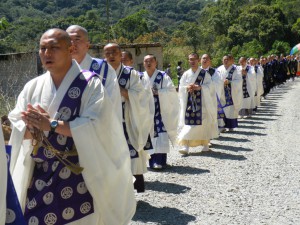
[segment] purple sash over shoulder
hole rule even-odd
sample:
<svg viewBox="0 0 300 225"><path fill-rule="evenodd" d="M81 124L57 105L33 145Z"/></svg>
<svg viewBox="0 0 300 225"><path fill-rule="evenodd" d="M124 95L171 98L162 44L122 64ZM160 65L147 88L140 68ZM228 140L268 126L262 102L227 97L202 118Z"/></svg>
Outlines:
<svg viewBox="0 0 300 225"><path fill-rule="evenodd" d="M133 158L138 158L139 156L138 152L134 148L131 144L127 131L125 120L125 114L124 116L125 108L125 102L122 102L122 109L123 125L123 129L124 133L128 146L130 153L130 157ZM119 86L125 89L126 85L130 79L132 67L124 66L118 78L118 80Z"/></svg>
<svg viewBox="0 0 300 225"><path fill-rule="evenodd" d="M230 83L224 87L224 90L226 103L223 107L223 108L229 106L233 105L232 95L231 92L231 88L232 88ZM226 78L227 80L232 81L232 77L235 70L236 70L236 66L232 66L231 70L229 72L227 77Z"/></svg>
<svg viewBox="0 0 300 225"><path fill-rule="evenodd" d="M155 106L154 125L154 137L158 137L159 135L159 133L165 133L166 131L166 129L162 120L162 118L160 108L160 104L159 95L153 95L154 99ZM159 71L153 83L153 85L152 89L155 91L159 90L157 89L162 89L163 82L163 78L166 74L165 72L161 71Z"/></svg>
<svg viewBox="0 0 300 225"><path fill-rule="evenodd" d="M104 60L96 58L93 58L93 60L90 67L90 71L91 71L99 75L100 75L101 70L103 65L104 65L104 72L102 80L102 84L105 88L106 81L108 70L108 63Z"/></svg>
<svg viewBox="0 0 300 225"><path fill-rule="evenodd" d="M250 96L247 90L247 85L246 76L242 76L243 80L243 87L242 85L243 91L243 98L247 98L250 97ZM245 70L246 70L247 74L250 68L248 65Z"/></svg>
<svg viewBox="0 0 300 225"><path fill-rule="evenodd" d="M31 183L32 185L28 188L27 195L27 201L24 216L28 224L66 224L80 219L94 212L93 199L88 190L81 173L77 175L72 172L56 158L54 154L43 147L40 147L36 155L31 156L36 162ZM82 71L74 80L68 89L58 109L56 119L66 121L71 121L75 119L79 116L82 95L90 79L97 74L89 71ZM74 145L74 140L70 137L63 136L57 133L52 133L47 139L57 151L67 152L72 149ZM78 154L65 156L65 158L75 164L79 165Z"/></svg>
<svg viewBox="0 0 300 225"><path fill-rule="evenodd" d="M185 124L188 125L202 125L202 91L201 90L197 91L194 91L194 94L188 93L188 97L185 115ZM205 77L206 71L207 70L202 69L201 70L198 75L197 78L194 83L197 85L201 85L203 82Z"/></svg>

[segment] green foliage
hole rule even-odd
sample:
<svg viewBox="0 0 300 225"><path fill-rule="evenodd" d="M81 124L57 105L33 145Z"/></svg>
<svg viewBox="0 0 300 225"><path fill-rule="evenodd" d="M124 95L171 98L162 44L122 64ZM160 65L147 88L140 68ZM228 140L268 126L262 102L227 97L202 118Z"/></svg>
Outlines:
<svg viewBox="0 0 300 225"><path fill-rule="evenodd" d="M300 33L300 18L298 18L296 22L292 25L292 32L296 33L299 37Z"/></svg>
<svg viewBox="0 0 300 225"><path fill-rule="evenodd" d="M0 30L5 30L9 25L9 24L5 17L4 17L0 19Z"/></svg>
<svg viewBox="0 0 300 225"><path fill-rule="evenodd" d="M272 47L272 48L269 52L269 54L274 54L279 55L281 54L288 55L291 49L291 47L289 43L281 41L276 40L273 44Z"/></svg>
<svg viewBox="0 0 300 225"><path fill-rule="evenodd" d="M60 0L2 0L0 7L0 16L5 18L9 25L0 22L0 53L27 51L31 51L37 48L39 38L44 31L53 27L67 28L70 24L78 24L88 29L92 44L107 42L107 35L111 38L124 43L137 42L161 42L164 46L164 50L175 47L186 48L202 53L210 53L213 58L213 63L217 64L225 53L232 53L236 56L241 55L254 55L265 54L274 49L273 45L276 41L288 43L292 47L299 41L300 33L300 7L299 0L173 0L131 0L127 1L115 0L104 1L94 0L74 0L70 1Z"/></svg>
<svg viewBox="0 0 300 225"><path fill-rule="evenodd" d="M149 12L145 10L142 10L138 12L128 16L118 21L116 25L113 28L114 32L116 36L115 38L118 38L123 37L129 40L130 41L132 41L138 37L139 36L148 33L149 31L147 24L146 17Z"/></svg>

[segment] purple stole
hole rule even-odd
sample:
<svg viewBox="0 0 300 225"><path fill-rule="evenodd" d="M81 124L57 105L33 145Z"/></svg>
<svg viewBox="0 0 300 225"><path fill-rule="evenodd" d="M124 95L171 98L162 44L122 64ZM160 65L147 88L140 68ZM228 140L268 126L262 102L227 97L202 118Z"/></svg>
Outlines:
<svg viewBox="0 0 300 225"><path fill-rule="evenodd" d="M102 80L102 84L105 88L105 86L108 70L108 63L104 60L96 58L95 59L94 57L89 70L99 75L100 75L101 70L104 63L105 69L104 67L104 72Z"/></svg>
<svg viewBox="0 0 300 225"><path fill-rule="evenodd" d="M19 203L16 191L14 187L13 181L9 170L10 164L11 150L11 146L6 144L5 149L6 147L6 153L8 161L8 166L7 181L7 185L6 204L7 208L6 209L6 221L5 225L26 225L25 219L24 219L20 204Z"/></svg>
<svg viewBox="0 0 300 225"><path fill-rule="evenodd" d="M77 175L72 172L63 164L58 160L54 154L43 147L40 147L36 155L32 154L32 158L36 161L30 188L29 186L27 193L27 201L24 216L28 224L66 224L80 219L94 212L93 199L86 186L81 173ZM88 71L83 71L76 77L68 89L58 109L56 120L71 121L75 119L79 116L82 95L90 79L97 74ZM70 137L66 137L57 133L49 134L48 140L56 150L64 152L72 149L74 145L74 140ZM79 164L78 155L69 155L64 158L75 164Z"/></svg>
<svg viewBox="0 0 300 225"><path fill-rule="evenodd" d="M231 84L229 83L228 85L224 87L224 90L226 103L223 107L223 108L229 106L233 105L233 103L231 91ZM227 80L231 81L232 79L233 74L236 68L234 65L233 65L226 78Z"/></svg>
<svg viewBox="0 0 300 225"><path fill-rule="evenodd" d="M246 76L242 76L243 80L243 85L242 83L243 87L243 98L247 98L250 97L250 96L247 90L247 85ZM250 68L248 65L245 70L246 70L247 74Z"/></svg>
<svg viewBox="0 0 300 225"><path fill-rule="evenodd" d="M216 118L221 119L225 118L225 114L220 100L217 94L216 93L217 100L217 104L218 110L217 108L218 113L218 117Z"/></svg>
<svg viewBox="0 0 300 225"><path fill-rule="evenodd" d="M118 78L118 82L120 87L125 88L128 81L130 81L131 71L133 69L132 67L124 66L124 67L121 72L121 73ZM123 129L124 133L128 146L131 158L138 158L139 156L139 155L136 149L131 145L127 131L126 125L125 121L123 121ZM125 114L124 116L125 108L125 102L122 102L122 114L123 120L125 120Z"/></svg>
<svg viewBox="0 0 300 225"><path fill-rule="evenodd" d="M194 94L188 93L188 98L185 115L185 124L188 125L202 125L202 94L201 90L197 91L194 91ZM202 69L201 70L198 75L196 81L195 79L195 84L200 85L203 83L205 77L206 71L207 70Z"/></svg>
<svg viewBox="0 0 300 225"><path fill-rule="evenodd" d="M257 76L258 69L258 65L255 65L254 67L256 75ZM255 93L255 96L257 96L257 90Z"/></svg>
<svg viewBox="0 0 300 225"><path fill-rule="evenodd" d="M154 99L155 108L154 123L154 137L158 137L159 135L159 133L165 133L166 131L166 129L163 123L160 110L160 105L159 96L157 95L153 95ZM161 90L163 83L163 78L166 74L165 72L159 71L154 80L152 89L156 91L157 92L159 85Z"/></svg>

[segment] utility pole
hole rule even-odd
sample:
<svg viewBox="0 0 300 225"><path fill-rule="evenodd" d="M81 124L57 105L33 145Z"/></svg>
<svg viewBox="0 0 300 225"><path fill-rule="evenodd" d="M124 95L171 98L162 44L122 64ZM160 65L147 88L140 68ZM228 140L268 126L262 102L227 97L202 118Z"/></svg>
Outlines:
<svg viewBox="0 0 300 225"><path fill-rule="evenodd" d="M109 0L106 0L106 7L107 21L107 43L111 42L110 41L110 23L109 18L110 4Z"/></svg>

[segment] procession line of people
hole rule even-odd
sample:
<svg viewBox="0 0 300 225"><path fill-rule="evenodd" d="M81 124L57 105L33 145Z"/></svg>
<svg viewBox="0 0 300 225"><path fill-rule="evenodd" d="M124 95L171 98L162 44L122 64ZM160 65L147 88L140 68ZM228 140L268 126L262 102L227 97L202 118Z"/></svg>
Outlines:
<svg viewBox="0 0 300 225"><path fill-rule="evenodd" d="M8 210L6 195L0 196L2 204L0 214L6 209L6 223L22 225L17 218L29 225L44 224L58 224L79 225L83 224L112 225L128 224L136 210L135 190L139 193L145 191L144 173L149 169L162 170L167 166L167 156L171 149L170 142L182 155L188 155L191 147L203 146L201 151L209 151L210 141L219 137L221 132L233 132L238 126L238 119L244 118L256 112L262 98L268 91L286 81L288 76L294 77L295 69L284 70L289 63L278 63L278 68L270 71L264 56L259 61L253 58L241 57L237 66L232 55L225 55L222 60L223 64L217 68L211 67L211 58L207 53L200 56L196 53L189 54L188 59L190 68L180 76L178 93L170 76L165 72L157 69L157 59L153 54L144 55L144 73L133 68L133 58L130 52L122 50L118 44L112 43L105 44L103 59L92 57L88 52L90 46L87 29L77 25L71 25L66 31L56 28L47 30L40 38L39 56L46 72L26 83L18 98L16 106L8 115L12 126L12 132L9 143L11 147L11 157L7 171L7 163L2 163L1 174L2 178L9 181L10 174L13 181L2 190L1 195L15 189L16 208ZM5 147L1 141L0 145L3 155ZM3 161L5 156L0 155Z"/></svg>

